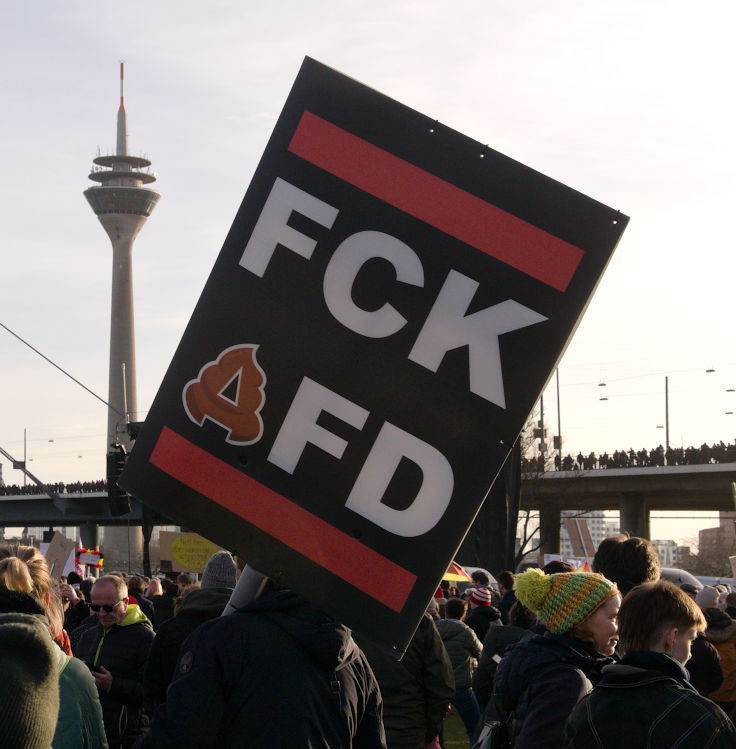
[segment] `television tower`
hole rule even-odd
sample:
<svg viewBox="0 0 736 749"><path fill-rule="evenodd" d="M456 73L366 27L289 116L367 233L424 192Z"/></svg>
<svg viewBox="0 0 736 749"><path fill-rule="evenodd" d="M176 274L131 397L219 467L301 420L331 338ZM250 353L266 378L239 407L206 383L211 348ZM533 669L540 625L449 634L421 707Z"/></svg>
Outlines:
<svg viewBox="0 0 736 749"><path fill-rule="evenodd" d="M112 246L112 279L108 402L112 408L108 409L106 453L111 453L117 443L129 449L130 443L126 428L127 421L137 421L137 408L132 265L133 242L160 198L160 193L142 186L155 182L156 176L147 169L152 163L146 158L129 155L127 140L127 121L124 103L124 63L120 62L120 103L117 116L117 138L115 155L96 156L89 179L100 184L86 189L84 194L110 239ZM106 557L110 557L110 542L118 529L108 528L105 533ZM131 554L136 553L140 544L136 543L134 548L131 543ZM126 533L124 546L127 552L128 539Z"/></svg>

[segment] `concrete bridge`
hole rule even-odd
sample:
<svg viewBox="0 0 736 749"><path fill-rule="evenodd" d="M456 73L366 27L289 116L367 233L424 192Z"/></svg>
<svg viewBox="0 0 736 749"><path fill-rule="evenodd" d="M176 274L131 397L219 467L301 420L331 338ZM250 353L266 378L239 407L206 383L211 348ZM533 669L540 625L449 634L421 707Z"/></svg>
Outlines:
<svg viewBox="0 0 736 749"><path fill-rule="evenodd" d="M142 525L144 519L143 506L135 500L131 500L131 512L124 516L114 516L110 514L107 492L89 492L85 493L66 493L58 494L58 499L54 501L44 494L0 495L0 527L79 527L83 545L89 548L97 548L98 526L115 526Z"/></svg>
<svg viewBox="0 0 736 749"><path fill-rule="evenodd" d="M650 538L649 514L651 510L694 511L735 511L736 463L717 464L662 466L636 468L604 469L570 472L552 471L534 475L526 474L522 477L521 509L531 509L540 511L540 536L542 543L540 553L560 553L560 511L565 510L619 510L621 530L635 536Z"/></svg>
<svg viewBox="0 0 736 749"><path fill-rule="evenodd" d="M619 510L621 529L633 535L650 538L649 515L650 510L735 511L734 488L736 480L736 463L591 470L570 472L553 471L536 474L525 474L522 478L521 509L539 510L540 514L541 553L560 553L560 514L562 510ZM118 517L110 515L106 492L60 494L55 504L45 494L0 496L0 526L11 527L42 526L77 526L81 528L83 542L94 539L97 526L140 525L145 521L157 525L171 523L162 517L144 518L143 506L133 499L131 514Z"/></svg>

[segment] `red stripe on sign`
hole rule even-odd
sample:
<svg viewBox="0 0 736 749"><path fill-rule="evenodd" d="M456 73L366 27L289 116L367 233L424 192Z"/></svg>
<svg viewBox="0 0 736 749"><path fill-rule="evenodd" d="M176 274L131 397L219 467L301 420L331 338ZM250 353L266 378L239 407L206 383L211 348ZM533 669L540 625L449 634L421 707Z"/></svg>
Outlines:
<svg viewBox="0 0 736 749"><path fill-rule="evenodd" d="M561 291L565 291L584 254L582 250L538 228L311 113L305 110L289 146L291 152L414 217Z"/></svg>
<svg viewBox="0 0 736 749"><path fill-rule="evenodd" d="M164 426L150 458L152 464L185 485L227 509L396 612L400 613L417 579L415 575L311 513L190 442L169 428Z"/></svg>

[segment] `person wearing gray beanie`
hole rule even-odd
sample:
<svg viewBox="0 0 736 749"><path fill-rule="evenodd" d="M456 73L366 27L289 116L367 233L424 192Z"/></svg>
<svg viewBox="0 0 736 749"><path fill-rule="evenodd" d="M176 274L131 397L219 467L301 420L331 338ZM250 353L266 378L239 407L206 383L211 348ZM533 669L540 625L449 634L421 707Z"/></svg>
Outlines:
<svg viewBox="0 0 736 749"><path fill-rule="evenodd" d="M0 747L19 749L50 749L56 726L59 710L59 689L57 660L53 651L54 645L44 624L35 615L8 613L0 615L0 703Z"/></svg>
<svg viewBox="0 0 736 749"><path fill-rule="evenodd" d="M201 580L201 589L216 588L234 588L236 580L236 565L233 556L227 551L220 550L211 556L206 565Z"/></svg>
<svg viewBox="0 0 736 749"><path fill-rule="evenodd" d="M183 600L181 608L175 617L164 622L160 625L150 651L144 675L144 693L145 705L149 715L153 715L157 706L166 701L166 691L174 674L180 647L186 638L198 627L205 622L220 616L229 600L236 582L236 564L230 552L220 550L208 560L201 580L200 589L193 589L187 593Z"/></svg>

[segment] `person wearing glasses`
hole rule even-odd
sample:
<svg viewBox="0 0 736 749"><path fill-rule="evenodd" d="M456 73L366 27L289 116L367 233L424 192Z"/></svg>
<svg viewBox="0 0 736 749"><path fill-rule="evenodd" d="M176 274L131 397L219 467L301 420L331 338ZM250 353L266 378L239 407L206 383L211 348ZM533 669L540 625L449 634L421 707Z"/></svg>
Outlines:
<svg viewBox="0 0 736 749"><path fill-rule="evenodd" d="M144 696L143 679L146 661L154 636L152 624L136 604L129 603L127 585L120 576L106 575L98 579L92 587L90 608L92 615L97 617L97 623L83 632L74 654L86 662L95 680L102 706L105 731L110 749L128 749L139 735L147 730L148 720L143 709Z"/></svg>

